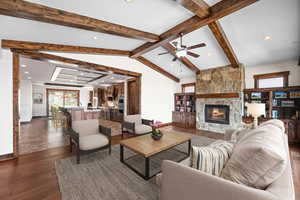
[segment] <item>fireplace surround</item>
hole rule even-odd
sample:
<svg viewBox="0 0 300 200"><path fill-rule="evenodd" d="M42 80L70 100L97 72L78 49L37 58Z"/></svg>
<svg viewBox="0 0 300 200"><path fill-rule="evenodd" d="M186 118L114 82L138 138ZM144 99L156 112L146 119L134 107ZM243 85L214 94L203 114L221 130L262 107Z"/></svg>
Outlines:
<svg viewBox="0 0 300 200"><path fill-rule="evenodd" d="M222 105L210 104L206 104L205 107L205 122L209 123L224 124L230 124L230 120L229 115L230 109L229 105Z"/></svg>
<svg viewBox="0 0 300 200"><path fill-rule="evenodd" d="M244 108L243 101L243 91L245 84L244 67L242 64L238 67L234 68L230 66L226 66L202 70L201 69L201 73L197 74L196 91L197 100L196 101L196 125L197 129L202 130L216 132L221 133L225 133L226 129L236 129L240 127L242 123L243 109ZM212 105L215 107L207 106L207 105Z"/></svg>

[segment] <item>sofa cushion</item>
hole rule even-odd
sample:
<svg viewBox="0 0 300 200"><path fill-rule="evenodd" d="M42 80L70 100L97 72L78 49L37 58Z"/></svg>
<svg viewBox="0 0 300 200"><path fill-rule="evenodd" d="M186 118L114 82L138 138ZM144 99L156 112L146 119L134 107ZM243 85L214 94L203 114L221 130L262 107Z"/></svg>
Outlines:
<svg viewBox="0 0 300 200"><path fill-rule="evenodd" d="M221 140L219 140L207 146L203 147L199 147L193 146L192 149L191 163L191 167L213 175L219 176L220 175L223 168L229 158L233 148L233 144L229 142Z"/></svg>
<svg viewBox="0 0 300 200"><path fill-rule="evenodd" d="M72 121L72 129L80 135L78 136L85 136L89 135L98 134L99 132L99 121L98 119L95 119L91 120L86 120Z"/></svg>
<svg viewBox="0 0 300 200"><path fill-rule="evenodd" d="M124 121L131 122L131 123L135 123L135 125L142 124L141 115L137 114L138 115L128 115L124 117Z"/></svg>
<svg viewBox="0 0 300 200"><path fill-rule="evenodd" d="M283 132L281 126L275 125L270 122L250 131L239 140L236 144L233 151L232 155L228 161L225 167L222 171L221 177L231 181L249 186L260 189L264 189L279 177L283 172L286 166L287 158L287 153L284 147Z"/></svg>
<svg viewBox="0 0 300 200"><path fill-rule="evenodd" d="M136 125L135 128L135 133L137 134L141 134L150 133L152 131L152 127L147 125L141 124L140 125Z"/></svg>
<svg viewBox="0 0 300 200"><path fill-rule="evenodd" d="M79 138L79 144L80 150L90 150L99 148L104 146L108 144L109 142L109 141L106 136L105 136L101 134L94 134L96 135L91 135L83 136Z"/></svg>

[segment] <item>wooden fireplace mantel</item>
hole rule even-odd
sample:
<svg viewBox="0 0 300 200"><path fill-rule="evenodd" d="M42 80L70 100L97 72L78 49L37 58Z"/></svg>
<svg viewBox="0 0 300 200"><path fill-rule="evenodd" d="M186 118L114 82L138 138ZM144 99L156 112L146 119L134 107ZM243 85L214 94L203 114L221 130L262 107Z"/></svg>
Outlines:
<svg viewBox="0 0 300 200"><path fill-rule="evenodd" d="M208 94L196 94L196 98L238 98L240 97L239 93L212 93Z"/></svg>

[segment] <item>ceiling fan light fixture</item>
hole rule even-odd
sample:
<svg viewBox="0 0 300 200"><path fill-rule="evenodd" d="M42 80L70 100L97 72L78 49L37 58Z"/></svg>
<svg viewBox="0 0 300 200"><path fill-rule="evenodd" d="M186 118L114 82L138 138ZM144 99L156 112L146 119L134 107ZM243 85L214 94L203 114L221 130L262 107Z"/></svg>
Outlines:
<svg viewBox="0 0 300 200"><path fill-rule="evenodd" d="M185 49L181 50L180 50L176 52L176 56L179 57L185 57L187 54L187 50Z"/></svg>

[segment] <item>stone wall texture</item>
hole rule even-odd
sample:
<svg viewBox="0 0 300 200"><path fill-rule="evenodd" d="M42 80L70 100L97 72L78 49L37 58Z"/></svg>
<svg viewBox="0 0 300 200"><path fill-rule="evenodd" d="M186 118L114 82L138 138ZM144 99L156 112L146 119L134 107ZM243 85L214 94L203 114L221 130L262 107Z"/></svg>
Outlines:
<svg viewBox="0 0 300 200"><path fill-rule="evenodd" d="M243 90L245 86L245 82L244 67L242 66L238 68L233 68L229 66L224 66L226 67L222 67L205 70L201 70L200 74L197 75L196 94L228 93L239 93L241 97L237 98L197 98L196 103L196 119L197 123L196 125L197 129L211 131L215 132L224 133L226 129L237 128L241 127L243 112ZM229 105L230 109L230 125L210 123L205 122L205 104L212 104Z"/></svg>
<svg viewBox="0 0 300 200"><path fill-rule="evenodd" d="M238 68L234 68L228 66L222 67L205 70L201 70L200 74L197 75L196 93L199 94L222 93L242 92L244 88L245 84L245 82L244 67L242 66Z"/></svg>

